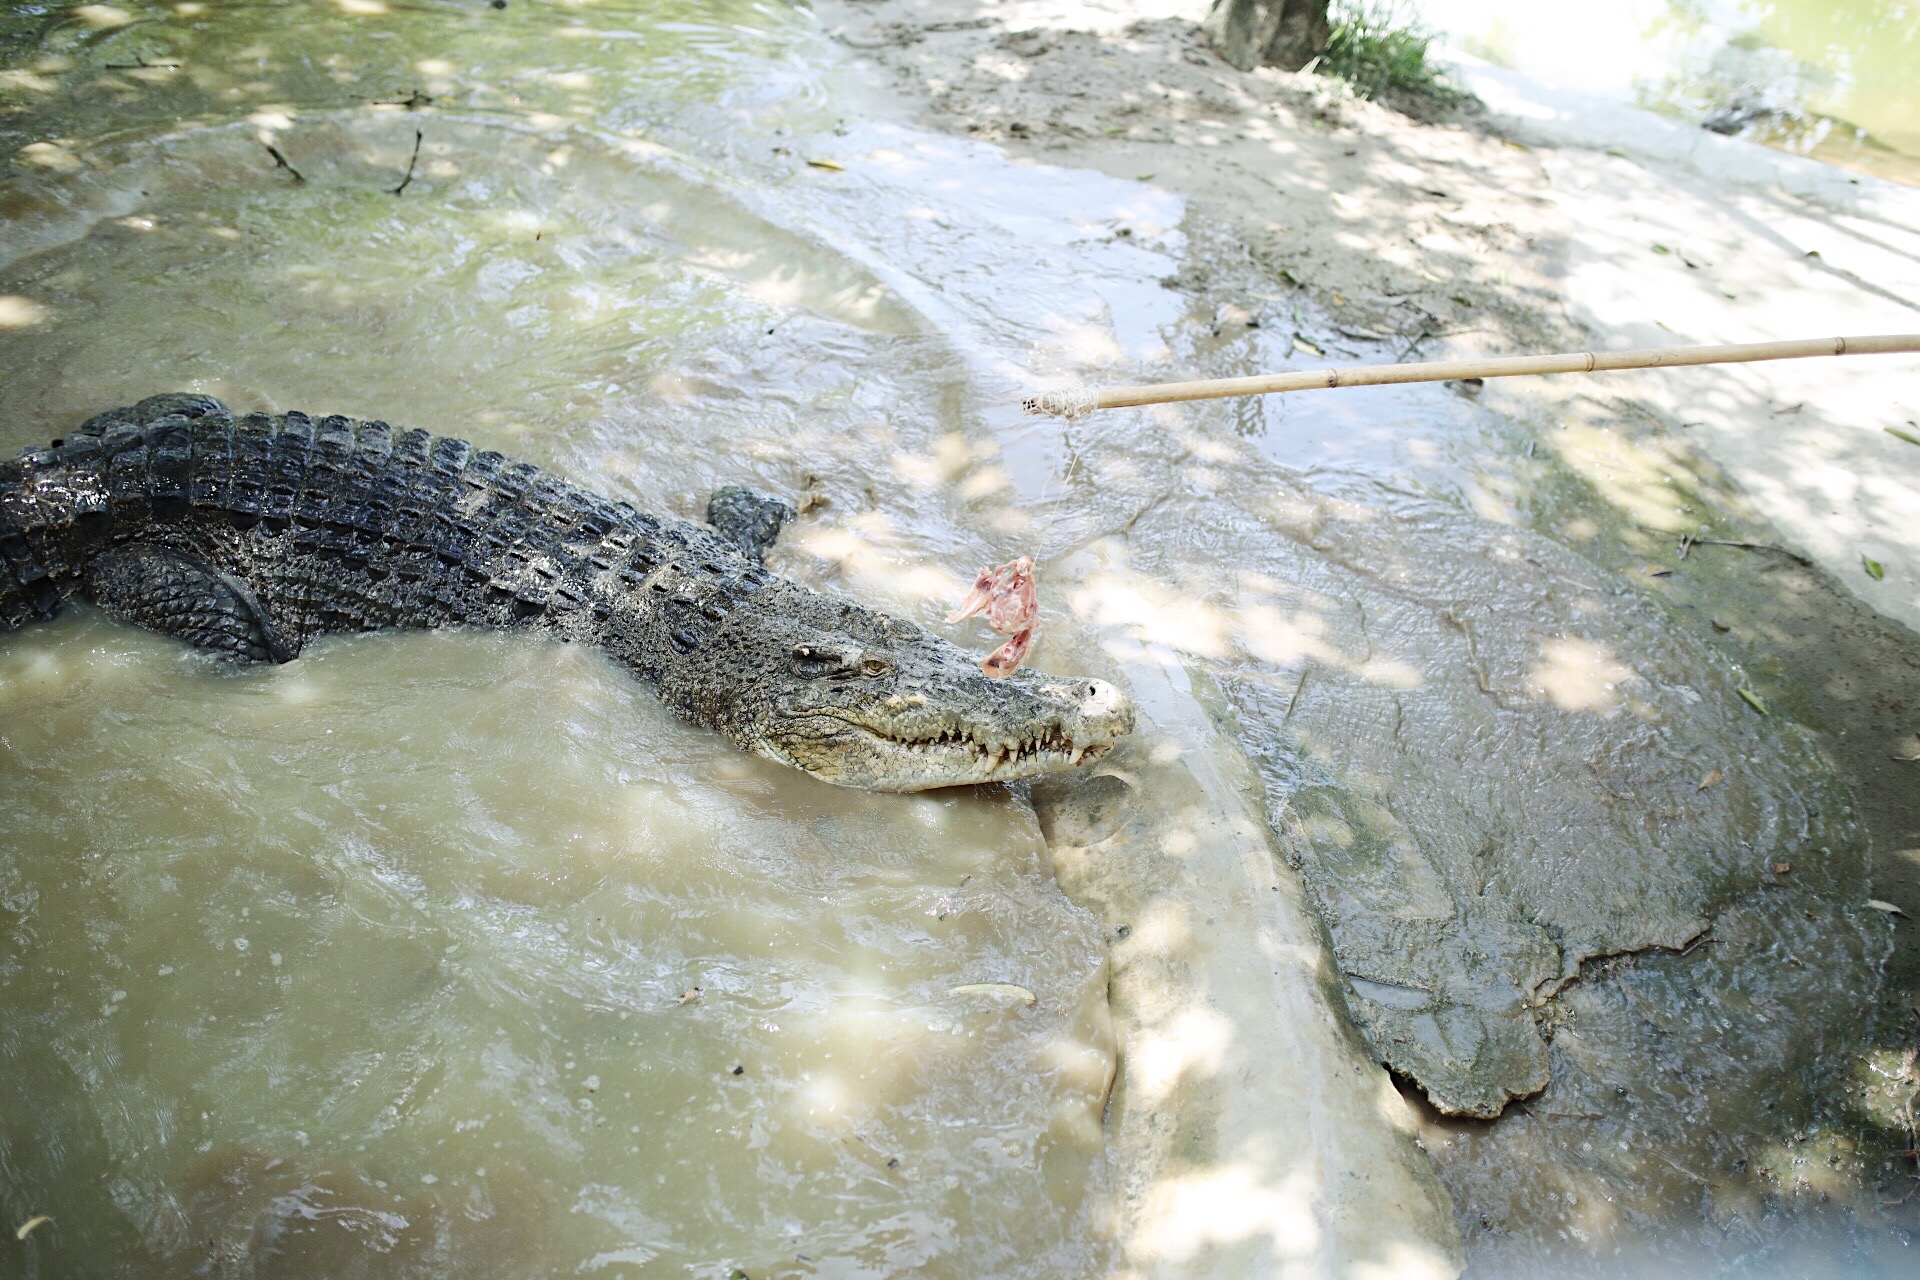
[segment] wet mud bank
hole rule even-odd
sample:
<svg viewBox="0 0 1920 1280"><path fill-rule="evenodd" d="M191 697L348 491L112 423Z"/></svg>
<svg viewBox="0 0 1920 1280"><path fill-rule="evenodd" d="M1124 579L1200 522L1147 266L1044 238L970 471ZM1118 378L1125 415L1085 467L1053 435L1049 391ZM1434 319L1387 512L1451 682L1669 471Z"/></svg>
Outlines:
<svg viewBox="0 0 1920 1280"><path fill-rule="evenodd" d="M1454 1201L1472 1273L1633 1274L1650 1265L1896 1272L1917 1229L1911 1140L1917 951L1910 926L1920 812L1912 739L1920 641L1874 609L1881 580L1842 586L1829 551L1812 560L1777 491L1694 443L1680 390L1572 378L1546 387L1462 387L1100 415L1060 431L1091 536L1119 537L1150 599L1082 598L1091 617L1177 652L1220 690L1219 722L1257 768L1274 845L1328 929L1351 1017L1426 1116L1422 1139ZM1566 288L1570 261L1596 274L1548 181L1559 159L1507 141L1480 119L1422 126L1311 80L1225 68L1177 6L1023 3L954 12L903 1L817 8L900 109L1046 166L1085 167L1193 198L1165 279L1173 321L1108 320L1116 342L1036 361L1065 381L1126 382L1485 352L1581 348L1607 312ZM1705 389L1721 436L1805 405L1774 386ZM1154 233L1123 218L1105 233L1120 241ZM1119 476L1148 501L1109 499Z"/></svg>

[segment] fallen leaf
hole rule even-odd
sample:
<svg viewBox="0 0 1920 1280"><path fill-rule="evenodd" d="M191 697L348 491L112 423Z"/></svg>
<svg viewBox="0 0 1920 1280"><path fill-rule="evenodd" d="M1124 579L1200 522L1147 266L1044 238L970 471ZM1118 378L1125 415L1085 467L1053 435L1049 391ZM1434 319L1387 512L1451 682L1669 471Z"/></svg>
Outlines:
<svg viewBox="0 0 1920 1280"><path fill-rule="evenodd" d="M52 1223L54 1219L49 1215L42 1214L31 1218L19 1226L16 1230L16 1240L25 1241L32 1232L41 1226Z"/></svg>
<svg viewBox="0 0 1920 1280"><path fill-rule="evenodd" d="M1316 356L1324 356L1323 349L1296 334L1291 341L1294 349Z"/></svg>
<svg viewBox="0 0 1920 1280"><path fill-rule="evenodd" d="M1696 788L1697 791L1703 791L1716 785L1722 781L1724 775L1722 770L1716 768L1703 777Z"/></svg>
<svg viewBox="0 0 1920 1280"><path fill-rule="evenodd" d="M1763 716L1770 716L1770 712L1764 700L1755 692L1742 686L1738 691L1740 697Z"/></svg>
<svg viewBox="0 0 1920 1280"><path fill-rule="evenodd" d="M1892 754L1893 760L1905 762L1920 762L1920 733L1896 740Z"/></svg>
<svg viewBox="0 0 1920 1280"><path fill-rule="evenodd" d="M1653 577L1670 576L1673 571L1663 566L1650 564L1643 568L1642 572L1647 576Z"/></svg>
<svg viewBox="0 0 1920 1280"><path fill-rule="evenodd" d="M1669 254L1673 251L1665 244L1656 243L1651 246L1654 252L1660 254Z"/></svg>
<svg viewBox="0 0 1920 1280"><path fill-rule="evenodd" d="M696 986L683 990L676 1000L675 1004L682 1005L697 1002L700 998L702 989Z"/></svg>
<svg viewBox="0 0 1920 1280"><path fill-rule="evenodd" d="M817 158L810 159L806 162L810 167L833 172L845 172L845 165L830 159Z"/></svg>
<svg viewBox="0 0 1920 1280"><path fill-rule="evenodd" d="M1884 568L1881 563L1863 554L1861 558L1864 570L1870 578L1879 581L1884 579Z"/></svg>
<svg viewBox="0 0 1920 1280"><path fill-rule="evenodd" d="M988 995L1013 997L1022 1003L1030 1006L1036 1003L1036 996L1027 988L1012 984L996 983L977 983L960 985L948 989L948 994L961 995Z"/></svg>
<svg viewBox="0 0 1920 1280"><path fill-rule="evenodd" d="M1887 433L1900 439L1916 445L1920 445L1920 436L1895 427L1885 427L1884 429Z"/></svg>
<svg viewBox="0 0 1920 1280"><path fill-rule="evenodd" d="M1791 873L1793 868L1791 863L1772 863L1771 868L1773 875L1785 875Z"/></svg>
<svg viewBox="0 0 1920 1280"><path fill-rule="evenodd" d="M1899 916L1903 918L1910 918L1903 910L1894 904L1879 899L1867 899L1867 905L1872 908L1891 915Z"/></svg>

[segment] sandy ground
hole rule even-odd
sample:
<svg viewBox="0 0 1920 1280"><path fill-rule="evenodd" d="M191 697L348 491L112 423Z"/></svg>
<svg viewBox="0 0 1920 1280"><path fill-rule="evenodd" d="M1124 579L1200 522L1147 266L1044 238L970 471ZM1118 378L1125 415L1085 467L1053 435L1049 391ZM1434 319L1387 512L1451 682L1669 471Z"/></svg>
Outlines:
<svg viewBox="0 0 1920 1280"><path fill-rule="evenodd" d="M1562 98L1498 70L1459 61L1456 73L1487 105L1426 123L1357 99L1336 82L1265 69L1244 75L1214 56L1196 27L1204 0L817 0L821 27L855 50L877 89L903 116L1049 164L1098 170L1181 194L1234 228L1252 264L1283 287L1302 289L1346 337L1387 344L1399 360L1920 330L1920 194L1602 103ZM1909 356L1491 383L1482 402L1524 422L1572 428L1550 444L1566 467L1607 492L1640 523L1597 529L1575 516L1552 532L1623 574L1659 561L1659 594L1799 721L1815 729L1857 796L1875 848L1874 895L1920 918L1920 514L1920 449L1893 432L1920 435L1920 381ZM1908 925L1898 930L1879 1021L1890 1046L1919 1035L1920 950ZM1684 536L1696 532L1662 496L1680 475L1696 481L1715 517L1712 536L1745 542L1709 572ZM1183 376L1115 361L1113 382ZM1204 297L1209 280L1179 280L1171 285Z"/></svg>

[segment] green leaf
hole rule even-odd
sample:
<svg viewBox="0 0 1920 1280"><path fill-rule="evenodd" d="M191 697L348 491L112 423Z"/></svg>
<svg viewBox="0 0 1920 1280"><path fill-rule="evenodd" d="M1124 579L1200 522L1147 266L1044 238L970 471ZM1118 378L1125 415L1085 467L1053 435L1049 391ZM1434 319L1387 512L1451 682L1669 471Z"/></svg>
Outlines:
<svg viewBox="0 0 1920 1280"><path fill-rule="evenodd" d="M1861 558L1864 570L1870 578L1879 581L1884 579L1884 568L1881 563L1863 554Z"/></svg>
<svg viewBox="0 0 1920 1280"><path fill-rule="evenodd" d="M1752 690L1741 686L1738 690L1740 697L1763 716L1770 716L1770 710L1762 698Z"/></svg>
<svg viewBox="0 0 1920 1280"><path fill-rule="evenodd" d="M1920 445L1920 437L1896 427L1886 427L1882 429L1888 433L1900 439L1916 445Z"/></svg>
<svg viewBox="0 0 1920 1280"><path fill-rule="evenodd" d="M1670 254L1672 251L1667 245L1656 243L1652 245L1653 251L1658 254Z"/></svg>

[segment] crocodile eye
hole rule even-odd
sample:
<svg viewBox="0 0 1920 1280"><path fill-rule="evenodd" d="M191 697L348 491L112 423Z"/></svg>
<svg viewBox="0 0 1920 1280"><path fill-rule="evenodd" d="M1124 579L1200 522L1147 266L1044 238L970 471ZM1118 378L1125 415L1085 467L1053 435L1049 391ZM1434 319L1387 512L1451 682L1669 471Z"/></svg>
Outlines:
<svg viewBox="0 0 1920 1280"><path fill-rule="evenodd" d="M800 644L792 647L789 665L792 673L804 679L815 679L832 675L843 669L844 656L830 647Z"/></svg>
<svg viewBox="0 0 1920 1280"><path fill-rule="evenodd" d="M861 674L872 679L892 674L896 671L896 665L890 660L880 655L868 653L862 657L860 665Z"/></svg>
<svg viewBox="0 0 1920 1280"><path fill-rule="evenodd" d="M862 650L858 646L837 644L797 644L791 649L789 664L792 673L804 679L830 678L845 679L865 673Z"/></svg>

